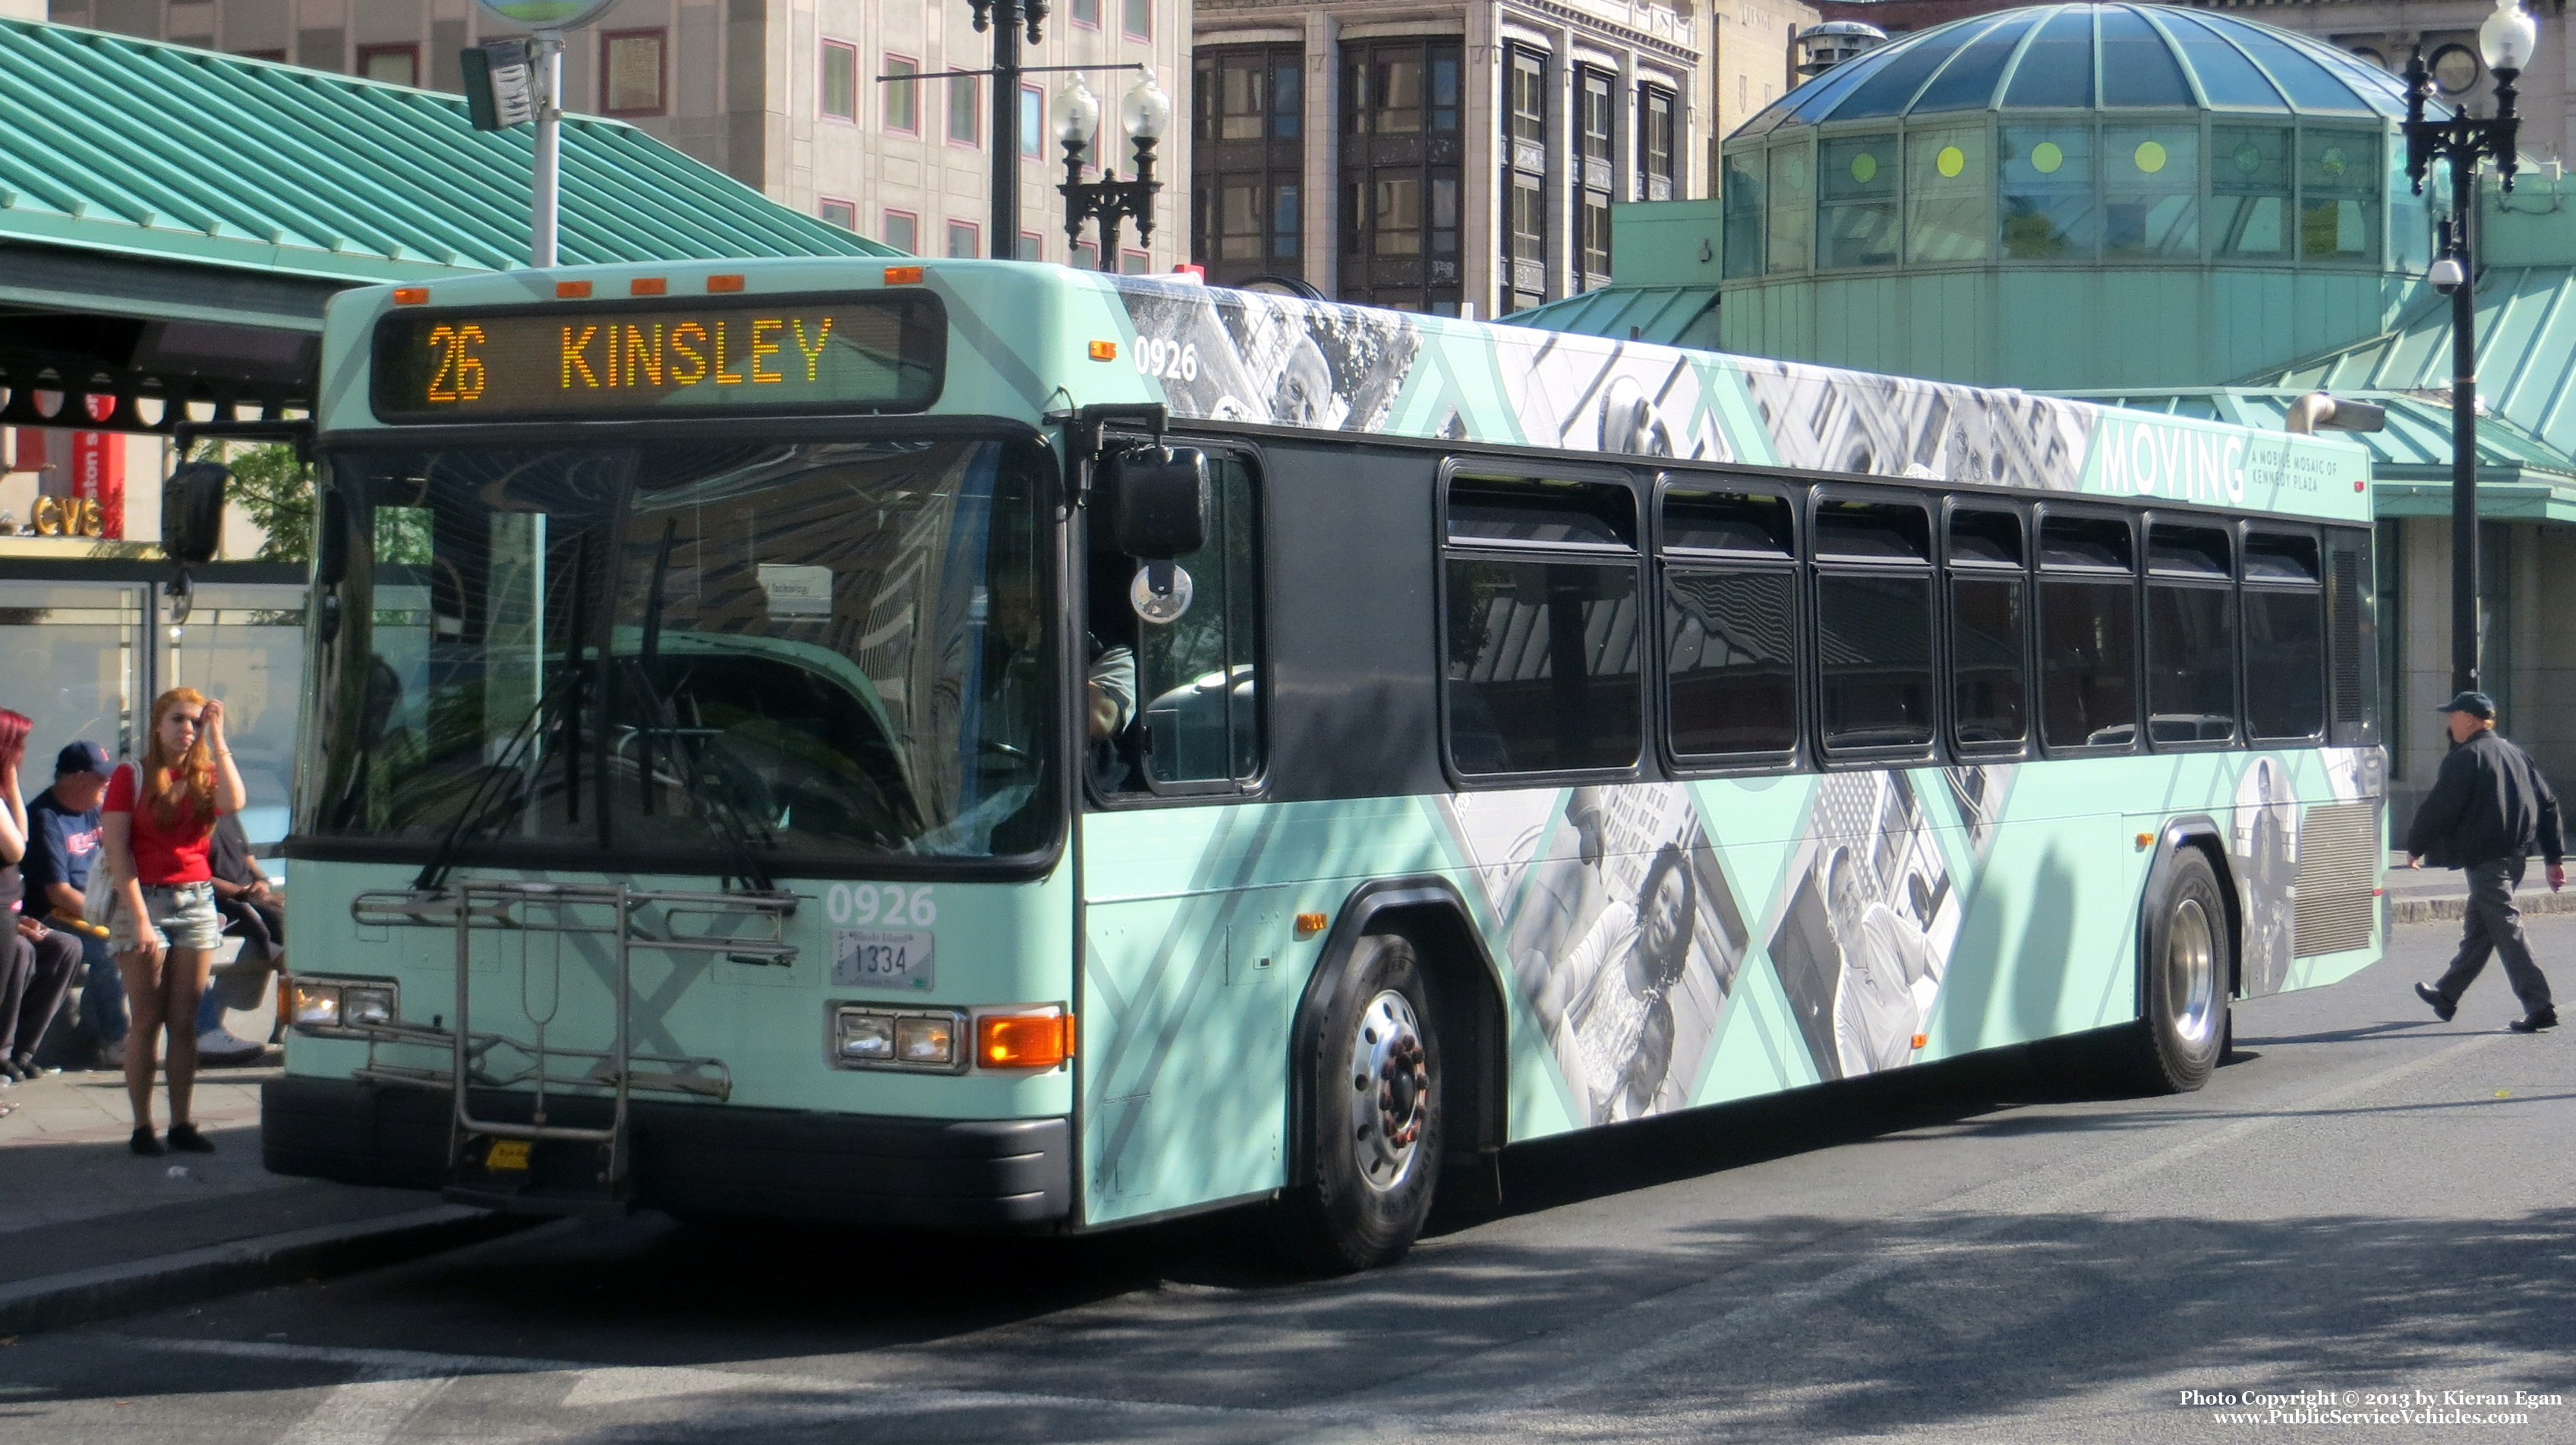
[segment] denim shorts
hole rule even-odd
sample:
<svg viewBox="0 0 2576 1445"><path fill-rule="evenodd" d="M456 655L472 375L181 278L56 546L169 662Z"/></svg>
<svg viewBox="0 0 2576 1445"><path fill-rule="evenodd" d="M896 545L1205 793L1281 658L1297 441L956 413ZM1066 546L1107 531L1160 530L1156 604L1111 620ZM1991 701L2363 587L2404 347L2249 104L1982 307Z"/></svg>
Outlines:
<svg viewBox="0 0 2576 1445"><path fill-rule="evenodd" d="M214 949L220 942L223 921L215 905L215 893L211 881L163 886L145 885L141 890L153 930L167 948ZM110 947L118 953L137 951L141 946L136 924L120 900L110 921Z"/></svg>

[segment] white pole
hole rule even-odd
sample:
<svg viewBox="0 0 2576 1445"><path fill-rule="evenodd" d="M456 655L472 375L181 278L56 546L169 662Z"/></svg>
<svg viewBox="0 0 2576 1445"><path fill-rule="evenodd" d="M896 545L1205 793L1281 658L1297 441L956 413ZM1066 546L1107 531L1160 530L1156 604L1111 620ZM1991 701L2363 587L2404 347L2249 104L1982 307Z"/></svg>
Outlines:
<svg viewBox="0 0 2576 1445"><path fill-rule="evenodd" d="M560 193L560 138L563 40L560 32L545 32L537 35L537 109L534 149L531 265L536 268L551 268L557 264Z"/></svg>

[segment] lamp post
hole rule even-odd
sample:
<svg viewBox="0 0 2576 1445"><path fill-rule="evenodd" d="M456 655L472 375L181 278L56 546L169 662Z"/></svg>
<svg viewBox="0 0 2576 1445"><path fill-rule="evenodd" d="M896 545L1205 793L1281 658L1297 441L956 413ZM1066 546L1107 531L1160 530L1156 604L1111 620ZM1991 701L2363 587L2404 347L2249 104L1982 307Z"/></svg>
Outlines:
<svg viewBox="0 0 2576 1445"><path fill-rule="evenodd" d="M2448 164L2451 208L2439 226L2438 255L2426 278L2451 299L2453 311L2452 538L2453 689L2462 692L2480 687L2479 546L2476 488L2476 394L2473 230L2478 204L2478 169L2482 159L2493 157L2503 190L2512 191L2517 168L2514 81L2537 48L2537 23L2512 0L2500 0L2478 31L2481 54L2496 83L2496 110L2493 119L2472 119L2462 108L2448 118L2427 115L2432 85L2419 45L2408 61L2407 170L2415 194L2422 194L2427 171L2436 163Z"/></svg>
<svg viewBox="0 0 2576 1445"><path fill-rule="evenodd" d="M973 29L981 33L991 26L994 33L994 64L992 68L991 125L992 160L989 255L997 260L1016 257L1019 228L1021 143L1019 135L1022 34L1032 46L1042 40L1042 25L1049 11L1045 0L970 0Z"/></svg>
<svg viewBox="0 0 2576 1445"><path fill-rule="evenodd" d="M1119 122L1132 144L1132 178L1121 182L1106 164L1098 181L1084 182L1082 172L1099 131L1102 106L1078 73L1060 90L1053 103L1053 126L1065 153L1066 180L1057 188L1066 200L1066 235L1078 248L1084 219L1097 218L1100 234L1100 270L1117 270L1119 225L1123 219L1134 219L1141 241L1149 241L1154 227L1154 197L1163 187L1153 176L1154 150L1172 119L1172 101L1147 68L1119 102Z"/></svg>

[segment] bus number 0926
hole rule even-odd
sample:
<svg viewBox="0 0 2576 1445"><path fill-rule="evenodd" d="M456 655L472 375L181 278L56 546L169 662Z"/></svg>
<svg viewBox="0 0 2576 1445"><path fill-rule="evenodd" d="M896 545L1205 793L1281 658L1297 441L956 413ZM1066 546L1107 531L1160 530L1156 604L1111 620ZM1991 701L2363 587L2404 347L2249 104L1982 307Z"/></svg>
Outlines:
<svg viewBox="0 0 2576 1445"><path fill-rule="evenodd" d="M928 926L935 924L937 911L933 885L912 887L896 884L835 884L827 890L825 901L827 914L832 924L870 924Z"/></svg>
<svg viewBox="0 0 2576 1445"><path fill-rule="evenodd" d="M1195 343L1183 343L1161 338L1145 337L1140 339L1135 349L1136 365L1140 373L1166 380L1195 381L1199 374L1199 358Z"/></svg>

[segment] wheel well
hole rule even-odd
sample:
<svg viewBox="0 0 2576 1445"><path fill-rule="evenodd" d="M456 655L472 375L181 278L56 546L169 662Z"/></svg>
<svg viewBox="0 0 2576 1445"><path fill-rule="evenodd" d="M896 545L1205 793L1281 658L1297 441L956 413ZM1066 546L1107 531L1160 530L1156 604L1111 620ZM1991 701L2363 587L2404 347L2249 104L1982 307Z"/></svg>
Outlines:
<svg viewBox="0 0 2576 1445"><path fill-rule="evenodd" d="M1382 908L1368 916L1367 932L1397 932L1413 943L1418 963L1434 996L1430 1000L1446 1071L1453 1083L1444 1103L1444 1131L1450 1156L1479 1154L1500 1148L1506 1135L1507 1099L1503 1050L1505 1026L1501 997L1481 940L1452 901L1419 901Z"/></svg>
<svg viewBox="0 0 2576 1445"><path fill-rule="evenodd" d="M2201 852L2217 877L2226 911L2229 936L2229 966L2228 995L2242 997L2243 939L2243 903L2230 861L2220 839L2213 833L2197 833L2184 844Z"/></svg>

